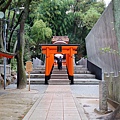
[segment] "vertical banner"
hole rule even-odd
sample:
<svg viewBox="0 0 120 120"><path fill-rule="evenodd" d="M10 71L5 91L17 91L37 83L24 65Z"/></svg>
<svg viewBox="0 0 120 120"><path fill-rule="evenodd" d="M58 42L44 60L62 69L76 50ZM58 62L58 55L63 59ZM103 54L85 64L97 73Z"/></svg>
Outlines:
<svg viewBox="0 0 120 120"><path fill-rule="evenodd" d="M26 64L26 72L28 73L29 77L29 92L30 90L30 72L32 72L32 67L33 69L32 65L33 66L31 61L27 61Z"/></svg>

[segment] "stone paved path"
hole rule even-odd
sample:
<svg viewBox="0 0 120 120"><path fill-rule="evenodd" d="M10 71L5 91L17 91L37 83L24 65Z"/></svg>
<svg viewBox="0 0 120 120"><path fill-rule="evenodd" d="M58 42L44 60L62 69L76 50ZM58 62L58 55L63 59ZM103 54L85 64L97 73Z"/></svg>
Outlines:
<svg viewBox="0 0 120 120"><path fill-rule="evenodd" d="M31 85L31 89L32 90L28 91L28 85L27 88L22 90L16 89L16 85L9 85L11 86L7 86L6 90L2 89L0 89L0 120L67 120L95 120L99 117L105 115L100 115L94 112L94 109L99 107L99 86L97 85Z"/></svg>
<svg viewBox="0 0 120 120"><path fill-rule="evenodd" d="M70 87L70 85L49 85L45 93L42 98L43 99L38 99L36 103L32 108L27 114L24 118L23 120L82 120L78 110L77 105L72 94ZM84 115L81 117L84 118ZM87 120L87 118L83 119L86 120Z"/></svg>

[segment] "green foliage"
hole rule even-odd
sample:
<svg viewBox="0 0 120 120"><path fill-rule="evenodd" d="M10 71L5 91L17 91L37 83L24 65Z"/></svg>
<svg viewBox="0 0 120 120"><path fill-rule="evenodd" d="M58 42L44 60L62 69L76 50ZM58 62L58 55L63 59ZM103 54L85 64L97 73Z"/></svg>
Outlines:
<svg viewBox="0 0 120 120"><path fill-rule="evenodd" d="M90 30L94 25L99 18L101 14L94 8L92 6L88 11L84 12L86 13L84 14L82 20L83 18L83 25L85 26Z"/></svg>
<svg viewBox="0 0 120 120"><path fill-rule="evenodd" d="M103 53L109 53L116 54L120 55L118 51L111 48L110 49L110 45L109 47L100 48L100 52Z"/></svg>
<svg viewBox="0 0 120 120"><path fill-rule="evenodd" d="M55 1L48 0L48 2L45 2L45 1L41 3L37 9L37 10L39 13L37 17L37 19L42 19L45 23L46 21L46 25L50 27L52 29L53 35L66 35L68 30L69 30L71 22L71 19L69 19L69 16L71 17L72 16L68 15L67 16L66 11L70 9L70 4L71 6L74 2L74 0L53 0Z"/></svg>
<svg viewBox="0 0 120 120"><path fill-rule="evenodd" d="M33 26L31 30L31 32L33 36L32 36L36 43L37 42L38 42L39 39L45 40L44 33L44 28L46 28L46 24L41 20L37 21L36 21Z"/></svg>
<svg viewBox="0 0 120 120"><path fill-rule="evenodd" d="M12 60L11 58L11 69L17 71L17 61L14 57Z"/></svg>
<svg viewBox="0 0 120 120"><path fill-rule="evenodd" d="M46 27L45 30L45 34L46 38L51 38L52 34L52 30L48 27Z"/></svg>
<svg viewBox="0 0 120 120"><path fill-rule="evenodd" d="M34 43L33 45L32 43L31 50L32 50L31 53L32 56L37 56L37 57L41 56L41 52L39 44L43 43L47 43L46 44L51 42L52 32L52 30L48 27L47 27L45 22L42 21L44 20L39 20L37 21L33 24L33 25L31 29L31 38L33 39Z"/></svg>
<svg viewBox="0 0 120 120"><path fill-rule="evenodd" d="M32 37L37 44L40 43L44 43L46 39L47 38L51 38L52 34L52 30L48 27L47 28L45 22L42 21L44 20L38 20L40 21L36 21L33 26L31 30Z"/></svg>

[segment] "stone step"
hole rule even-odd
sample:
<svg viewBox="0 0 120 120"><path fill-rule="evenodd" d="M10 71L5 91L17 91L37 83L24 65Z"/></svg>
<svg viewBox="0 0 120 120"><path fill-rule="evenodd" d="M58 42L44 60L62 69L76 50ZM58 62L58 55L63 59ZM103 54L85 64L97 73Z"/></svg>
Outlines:
<svg viewBox="0 0 120 120"><path fill-rule="evenodd" d="M70 80L66 79L50 79L48 82L49 85L69 85L70 84Z"/></svg>
<svg viewBox="0 0 120 120"><path fill-rule="evenodd" d="M82 78L87 79L90 78L88 79L92 78L90 79L95 78L95 75L91 74L74 74L74 78L76 79L77 78L82 79ZM68 78L68 74L51 74L51 78L56 79L60 78L61 79L67 79ZM30 78L45 78L45 74L30 74ZM28 79L28 74L26 74L26 75Z"/></svg>
<svg viewBox="0 0 120 120"><path fill-rule="evenodd" d="M45 79L41 79L35 78L34 79L30 79L30 84L45 84ZM27 79L27 84L29 84L29 79Z"/></svg>
<svg viewBox="0 0 120 120"><path fill-rule="evenodd" d="M74 79L74 84L79 84L83 85L90 84L88 85L92 84L95 85L93 84L98 85L100 80L96 79Z"/></svg>
<svg viewBox="0 0 120 120"><path fill-rule="evenodd" d="M30 74L30 78L45 78L45 74ZM27 79L29 77L28 73L27 75L26 73Z"/></svg>
<svg viewBox="0 0 120 120"><path fill-rule="evenodd" d="M60 70L57 68L53 68L53 71L66 71L67 69L66 68L62 68L62 70Z"/></svg>
<svg viewBox="0 0 120 120"><path fill-rule="evenodd" d="M88 69L86 68L74 68L74 71L88 71Z"/></svg>
<svg viewBox="0 0 120 120"><path fill-rule="evenodd" d="M84 65L74 65L74 68L84 68Z"/></svg>
<svg viewBox="0 0 120 120"><path fill-rule="evenodd" d="M65 70L66 68L66 66L62 66L62 70ZM53 70L54 69L58 69L58 66L54 66Z"/></svg>
<svg viewBox="0 0 120 120"><path fill-rule="evenodd" d="M45 67L42 67L38 68L33 68L33 72L35 70L45 70Z"/></svg>
<svg viewBox="0 0 120 120"><path fill-rule="evenodd" d="M41 65L37 67L33 67L33 69L45 69L45 65Z"/></svg>
<svg viewBox="0 0 120 120"><path fill-rule="evenodd" d="M57 69L59 67L56 65L53 67ZM66 68L65 64L64 66L63 64L62 68Z"/></svg>
<svg viewBox="0 0 120 120"><path fill-rule="evenodd" d="M100 80L96 79L74 79L74 84L78 84L85 85L89 84L90 86L90 84L94 85L98 85ZM61 84L65 85L66 84L70 84L70 80L66 79L52 79L48 80L49 85L50 84L55 84L53 85L57 84ZM30 84L45 84L45 79L39 79L35 78L37 79L30 79ZM27 79L27 85L29 83L29 79Z"/></svg>
<svg viewBox="0 0 120 120"><path fill-rule="evenodd" d="M74 74L91 74L91 72L89 71L74 71Z"/></svg>
<svg viewBox="0 0 120 120"><path fill-rule="evenodd" d="M52 74L67 74L67 70L62 71L64 70L54 70L53 69Z"/></svg>
<svg viewBox="0 0 120 120"><path fill-rule="evenodd" d="M38 70L40 71L33 71L29 74L44 74L45 72L46 71L42 71Z"/></svg>
<svg viewBox="0 0 120 120"><path fill-rule="evenodd" d="M51 79L68 79L68 74L51 74Z"/></svg>
<svg viewBox="0 0 120 120"><path fill-rule="evenodd" d="M91 72L87 70L74 70L74 74L90 74ZM54 69L52 72L52 74L60 74L58 73L63 74L65 73L66 75L67 71L66 69L64 70L59 70L55 69L57 70ZM42 71L38 70L40 71L33 71L29 74L44 74L45 72L46 71Z"/></svg>
<svg viewBox="0 0 120 120"><path fill-rule="evenodd" d="M95 77L95 75L91 74L74 74L74 79L94 79Z"/></svg>

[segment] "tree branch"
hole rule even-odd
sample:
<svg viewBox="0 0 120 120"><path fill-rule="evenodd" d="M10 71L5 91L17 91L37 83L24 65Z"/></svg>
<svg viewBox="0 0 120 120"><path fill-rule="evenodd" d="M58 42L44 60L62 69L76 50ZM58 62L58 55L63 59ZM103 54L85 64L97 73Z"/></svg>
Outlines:
<svg viewBox="0 0 120 120"><path fill-rule="evenodd" d="M11 28L11 32L8 44L8 50L10 53L10 45L12 36L14 31L20 22L23 14L23 10L20 15L16 24Z"/></svg>
<svg viewBox="0 0 120 120"><path fill-rule="evenodd" d="M5 6L6 7L2 8L2 11L5 12L5 11L9 6L11 4L12 0L9 0Z"/></svg>

